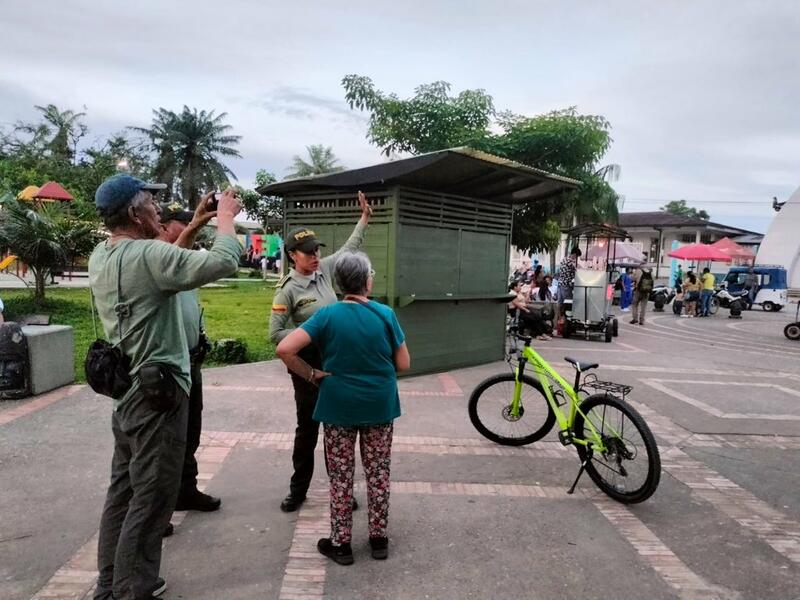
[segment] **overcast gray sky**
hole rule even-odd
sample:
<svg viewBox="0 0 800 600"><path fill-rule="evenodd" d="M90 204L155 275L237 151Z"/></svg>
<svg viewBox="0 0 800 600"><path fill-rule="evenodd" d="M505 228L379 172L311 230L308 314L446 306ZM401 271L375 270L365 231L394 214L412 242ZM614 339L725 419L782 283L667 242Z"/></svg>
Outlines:
<svg viewBox="0 0 800 600"><path fill-rule="evenodd" d="M605 161L621 164L621 177L614 187L625 197L624 211L656 210L668 200L684 198L691 204L709 211L713 220L765 232L773 216L769 202L773 195L784 201L800 183L800 4L796 1L590 2L382 0L338 2L228 0L224 2L144 0L128 3L75 0L4 0L0 22L0 125L36 116L32 105L53 103L63 108L86 109L92 140L132 125L148 126L153 107L180 109L183 104L229 114L227 121L242 138L242 159L228 163L243 184L250 185L257 169L266 168L283 178L293 157L315 142L330 145L346 167L364 166L384 159L366 140L366 117L346 107L340 81L349 72L370 76L380 89L408 96L418 84L448 80L456 93L466 88L483 88L494 97L496 108L532 115L574 105L583 113L602 114L612 123L614 142Z"/></svg>

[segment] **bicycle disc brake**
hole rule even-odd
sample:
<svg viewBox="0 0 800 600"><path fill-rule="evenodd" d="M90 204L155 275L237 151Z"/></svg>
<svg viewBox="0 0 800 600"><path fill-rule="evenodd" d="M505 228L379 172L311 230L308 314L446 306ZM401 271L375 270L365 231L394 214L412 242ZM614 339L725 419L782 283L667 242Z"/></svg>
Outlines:
<svg viewBox="0 0 800 600"><path fill-rule="evenodd" d="M518 415L513 415L511 411L513 406L509 405L503 408L502 415L504 419L510 422L515 422L521 419L524 414L524 407L520 404L518 411Z"/></svg>

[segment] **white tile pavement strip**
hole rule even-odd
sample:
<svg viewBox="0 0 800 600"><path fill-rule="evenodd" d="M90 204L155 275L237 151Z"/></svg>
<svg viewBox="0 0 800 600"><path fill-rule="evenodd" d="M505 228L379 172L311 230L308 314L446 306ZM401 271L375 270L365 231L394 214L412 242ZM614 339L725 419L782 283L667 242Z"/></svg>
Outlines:
<svg viewBox="0 0 800 600"><path fill-rule="evenodd" d="M680 598L690 600L732 599L737 597L737 593L705 581L693 571L624 505L614 502L607 498L598 496L591 501L599 511L611 524L633 547L643 560L647 562L665 582L679 593Z"/></svg>
<svg viewBox="0 0 800 600"><path fill-rule="evenodd" d="M688 487L694 495L704 500L720 512L750 531L776 551L796 564L800 564L800 523L787 517L732 481L724 477L698 460L692 458L675 444L661 449L662 468L677 480ZM634 403L657 436L680 440L690 432L659 415L651 408L640 403ZM770 443L768 437L764 443Z"/></svg>
<svg viewBox="0 0 800 600"><path fill-rule="evenodd" d="M294 600L323 598L326 575L327 559L316 551L316 544L319 538L330 535L329 498L327 488L312 488L307 495L307 499L299 510L293 537L279 595L279 600Z"/></svg>

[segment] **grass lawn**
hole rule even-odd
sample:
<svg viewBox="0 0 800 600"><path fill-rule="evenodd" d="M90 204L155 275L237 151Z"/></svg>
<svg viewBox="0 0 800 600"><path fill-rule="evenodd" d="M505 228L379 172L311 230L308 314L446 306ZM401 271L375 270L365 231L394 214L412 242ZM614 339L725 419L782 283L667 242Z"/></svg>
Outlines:
<svg viewBox="0 0 800 600"><path fill-rule="evenodd" d="M204 288L200 290L200 298L205 309L204 316L207 331L211 339L234 338L244 341L248 349L248 361L253 362L275 358L274 347L268 340L268 319L274 293L274 282L252 281L226 283L225 287ZM83 362L89 345L96 337L93 329L89 289L60 289L56 286L47 288L45 305L38 309L34 307L31 291L19 289L0 290L0 296L5 304L5 320L12 320L16 316L34 313L51 315L51 324L65 324L73 327L75 336L75 377L77 381L85 381Z"/></svg>

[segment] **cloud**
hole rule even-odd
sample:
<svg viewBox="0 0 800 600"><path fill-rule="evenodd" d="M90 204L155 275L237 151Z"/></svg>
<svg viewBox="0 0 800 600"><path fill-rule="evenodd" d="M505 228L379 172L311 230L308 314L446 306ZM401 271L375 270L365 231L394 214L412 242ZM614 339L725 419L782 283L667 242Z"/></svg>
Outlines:
<svg viewBox="0 0 800 600"><path fill-rule="evenodd" d="M250 105L262 109L268 113L288 116L292 118L307 120L328 120L347 125L353 125L363 128L367 122L367 117L358 111L351 109L343 99L337 99L319 94L308 89L286 86L282 86L261 94L249 101Z"/></svg>

